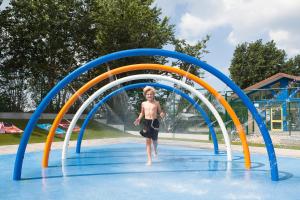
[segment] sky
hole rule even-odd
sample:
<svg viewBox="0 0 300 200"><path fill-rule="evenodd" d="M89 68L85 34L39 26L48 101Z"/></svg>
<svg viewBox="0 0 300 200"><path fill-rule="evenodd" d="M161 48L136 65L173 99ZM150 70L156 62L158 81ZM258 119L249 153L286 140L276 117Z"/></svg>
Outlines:
<svg viewBox="0 0 300 200"><path fill-rule="evenodd" d="M285 50L289 58L294 56L300 53L300 0L156 0L154 5L162 9L162 15L170 17L170 23L176 24L176 36L181 39L185 39L191 44L195 44L196 40L201 40L206 35L211 35L207 48L211 52L204 56L203 60L229 76L228 70L236 46L244 42L253 42L261 38L264 43L269 41L274 40L278 48ZM205 73L206 81L219 90L227 90L230 89L208 73Z"/></svg>
<svg viewBox="0 0 300 200"><path fill-rule="evenodd" d="M191 44L195 44L196 40L201 40L206 35L211 35L207 49L211 52L204 56L203 60L221 71L229 77L229 71L228 71L235 47L244 42L253 42L261 38L265 43L273 39L276 43L278 48L285 50L289 58L294 56L300 53L300 0L155 0L154 5L162 9L162 15L170 17L170 23L176 26L175 31L177 38L185 39ZM204 79L218 90L225 90L230 89L207 72ZM4 0L0 8L8 4L8 0Z"/></svg>

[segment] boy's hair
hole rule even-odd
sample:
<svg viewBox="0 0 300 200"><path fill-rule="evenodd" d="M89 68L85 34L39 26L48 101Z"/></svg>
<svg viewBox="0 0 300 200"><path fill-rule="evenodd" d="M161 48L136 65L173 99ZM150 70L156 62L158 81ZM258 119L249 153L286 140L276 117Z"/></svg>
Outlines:
<svg viewBox="0 0 300 200"><path fill-rule="evenodd" d="M150 86L146 86L143 90L144 97L145 95L146 97L146 93L149 91L153 91L154 95L155 93L155 89L154 88Z"/></svg>

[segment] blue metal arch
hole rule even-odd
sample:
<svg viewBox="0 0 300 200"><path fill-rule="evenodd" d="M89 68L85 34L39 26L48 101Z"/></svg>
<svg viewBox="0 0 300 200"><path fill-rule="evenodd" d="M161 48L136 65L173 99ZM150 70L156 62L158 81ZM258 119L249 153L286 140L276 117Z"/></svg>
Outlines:
<svg viewBox="0 0 300 200"><path fill-rule="evenodd" d="M106 96L97 103L88 114L85 120L82 125L80 132L77 139L76 153L80 153L81 148L81 144L86 127L88 123L92 117L103 104L112 97L118 95L118 94L127 90L139 88L147 86L158 87L171 91L173 91L178 94L184 98L195 107L196 110L201 114L209 128L212 138L214 146L214 154L218 154L219 150L218 147L218 143L215 131L214 131L212 123L206 112L205 112L197 102L188 95L179 90L179 89L168 86L163 84L155 83L140 83L136 84L133 84L122 87Z"/></svg>
<svg viewBox="0 0 300 200"><path fill-rule="evenodd" d="M161 56L173 58L181 60L195 65L209 72L215 76L223 82L233 90L239 97L244 104L249 110L252 114L260 130L264 140L268 154L271 172L271 179L274 181L278 181L279 179L278 169L276 157L272 141L267 128L260 116L258 112L251 101L237 85L225 75L214 67L191 56L178 52L160 49L143 48L139 49L126 50L117 52L106 55L93 60L78 68L71 73L62 80L54 87L51 90L42 101L39 105L36 110L31 117L25 129L22 137L20 143L16 156L14 168L13 179L16 180L20 180L21 176L23 161L26 148L31 134L41 114L55 95L69 83L83 73L104 63L114 60L126 57L143 56Z"/></svg>

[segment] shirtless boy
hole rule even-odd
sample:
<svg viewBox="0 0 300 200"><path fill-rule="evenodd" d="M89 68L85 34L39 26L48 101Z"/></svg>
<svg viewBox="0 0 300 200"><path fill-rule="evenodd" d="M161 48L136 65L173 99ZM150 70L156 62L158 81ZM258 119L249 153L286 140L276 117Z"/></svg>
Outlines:
<svg viewBox="0 0 300 200"><path fill-rule="evenodd" d="M157 156L157 148L158 130L159 126L158 115L158 113L162 119L165 115L160 106L159 102L154 99L155 92L154 88L150 86L146 86L143 90L143 93L147 100L143 102L141 106L141 112L138 118L134 121L134 125L139 125L144 115L145 117L143 124L143 128L140 132L140 134L146 138L146 146L147 156L148 158L147 165L151 165L152 164L151 151L151 141L152 141L154 148L154 155Z"/></svg>

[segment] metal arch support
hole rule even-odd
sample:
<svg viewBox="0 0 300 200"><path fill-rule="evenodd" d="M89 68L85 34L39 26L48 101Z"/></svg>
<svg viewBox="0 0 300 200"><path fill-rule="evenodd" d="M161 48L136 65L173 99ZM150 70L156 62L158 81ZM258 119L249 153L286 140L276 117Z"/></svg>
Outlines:
<svg viewBox="0 0 300 200"><path fill-rule="evenodd" d="M271 179L274 181L278 181L279 179L278 169L276 157L273 144L267 128L260 116L258 112L251 101L236 84L232 81L225 75L215 68L210 65L195 58L191 56L173 51L158 49L145 48L143 49L136 49L121 51L109 54L98 58L90 62L75 70L58 83L46 96L39 105L36 110L33 114L28 123L25 129L17 152L14 166L13 179L16 180L20 180L21 178L22 168L25 151L31 134L41 114L55 95L69 83L83 73L104 63L114 60L126 57L143 56L161 56L173 58L181 60L195 65L209 72L226 84L236 93L252 114L260 130L264 140L268 154L271 172Z"/></svg>

